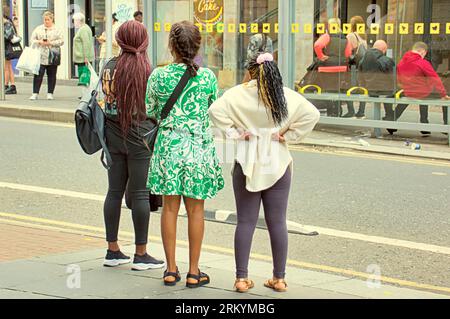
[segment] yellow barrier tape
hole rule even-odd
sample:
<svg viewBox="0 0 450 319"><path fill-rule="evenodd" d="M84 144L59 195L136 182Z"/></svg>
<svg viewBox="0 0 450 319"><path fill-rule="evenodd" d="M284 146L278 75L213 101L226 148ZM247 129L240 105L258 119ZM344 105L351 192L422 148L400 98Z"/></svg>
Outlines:
<svg viewBox="0 0 450 319"><path fill-rule="evenodd" d="M352 33L352 29L351 24L347 23L343 24L343 34L348 34Z"/></svg>
<svg viewBox="0 0 450 319"><path fill-rule="evenodd" d="M431 23L430 26L430 34L435 35L441 34L440 33L440 23Z"/></svg>
<svg viewBox="0 0 450 319"><path fill-rule="evenodd" d="M380 25L378 24L371 24L370 29L370 33L373 35L379 35L380 31Z"/></svg>
<svg viewBox="0 0 450 319"><path fill-rule="evenodd" d="M312 34L313 28L312 24L308 23L309 24L305 24L304 27L304 33L307 34Z"/></svg>
<svg viewBox="0 0 450 319"><path fill-rule="evenodd" d="M366 34L366 25L364 24L357 24L357 33L360 34Z"/></svg>
<svg viewBox="0 0 450 319"><path fill-rule="evenodd" d="M387 35L393 35L395 30L395 27L393 23L388 23L386 24L385 25L385 32L383 32Z"/></svg>
<svg viewBox="0 0 450 319"><path fill-rule="evenodd" d="M414 30L414 34L419 35L423 35L425 31L425 24L423 23L415 23Z"/></svg>
<svg viewBox="0 0 450 319"><path fill-rule="evenodd" d="M324 34L325 32L325 24L321 23L319 24L317 24L316 29L317 29L317 33L320 34Z"/></svg>
<svg viewBox="0 0 450 319"><path fill-rule="evenodd" d="M410 34L409 33L409 23L400 23L399 28L399 34L404 35Z"/></svg>
<svg viewBox="0 0 450 319"><path fill-rule="evenodd" d="M331 24L330 25L330 32L331 34L335 34L339 33L340 29L340 28L339 24L335 23Z"/></svg>

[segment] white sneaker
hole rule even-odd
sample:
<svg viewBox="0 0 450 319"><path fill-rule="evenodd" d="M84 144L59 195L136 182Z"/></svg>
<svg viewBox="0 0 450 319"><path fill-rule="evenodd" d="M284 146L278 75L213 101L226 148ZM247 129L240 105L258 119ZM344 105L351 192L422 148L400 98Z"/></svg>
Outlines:
<svg viewBox="0 0 450 319"><path fill-rule="evenodd" d="M53 94L49 93L47 95L47 100L54 100Z"/></svg>
<svg viewBox="0 0 450 319"><path fill-rule="evenodd" d="M37 100L38 100L38 94L33 93L31 97L30 96L29 100L34 100L32 101Z"/></svg>

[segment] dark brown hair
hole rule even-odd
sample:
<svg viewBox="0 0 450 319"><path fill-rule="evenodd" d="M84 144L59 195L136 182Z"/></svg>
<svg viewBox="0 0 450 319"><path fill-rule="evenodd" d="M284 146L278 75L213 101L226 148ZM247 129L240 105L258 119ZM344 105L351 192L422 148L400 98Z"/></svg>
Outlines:
<svg viewBox="0 0 450 319"><path fill-rule="evenodd" d="M198 71L199 67L194 61L194 59L198 53L200 48L202 39L201 34L197 26L196 26L191 22L187 21L183 21L178 23L173 24L169 36L169 46L173 53L175 53L177 59L188 66L193 76L196 76Z"/></svg>
<svg viewBox="0 0 450 319"><path fill-rule="evenodd" d="M147 82L151 72L151 68L147 52L149 41L147 30L141 23L134 21L127 21L118 30L116 36L116 41L123 50L117 61L115 72L115 91L117 106L121 127L124 134L126 136L129 128L135 121L140 122L145 120L147 116L145 101L146 88Z"/></svg>

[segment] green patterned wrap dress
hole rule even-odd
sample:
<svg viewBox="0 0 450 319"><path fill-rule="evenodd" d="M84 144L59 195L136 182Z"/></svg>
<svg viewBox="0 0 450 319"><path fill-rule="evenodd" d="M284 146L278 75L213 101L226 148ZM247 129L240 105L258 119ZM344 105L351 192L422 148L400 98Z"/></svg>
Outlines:
<svg viewBox="0 0 450 319"><path fill-rule="evenodd" d="M214 73L206 68L200 68L197 76L191 79L169 115L161 124L158 134L149 170L148 186L152 193L158 195L180 195L190 198L204 200L213 198L225 186L222 171L215 147L214 139L210 126L210 121L208 113L209 106L217 99L217 79ZM172 64L165 67L155 69L149 79L147 89L146 102L149 115L160 119L161 111L177 85L186 69L185 64Z"/></svg>

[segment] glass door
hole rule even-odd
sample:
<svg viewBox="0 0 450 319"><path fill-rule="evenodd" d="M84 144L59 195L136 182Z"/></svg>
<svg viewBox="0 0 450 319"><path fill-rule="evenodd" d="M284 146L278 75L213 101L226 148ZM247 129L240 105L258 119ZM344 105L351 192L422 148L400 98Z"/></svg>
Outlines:
<svg viewBox="0 0 450 319"><path fill-rule="evenodd" d="M168 34L173 23L184 20L193 21L200 29L203 37L201 50L196 60L199 65L213 70L218 78L220 89L225 90L241 83L244 77L248 48L252 40L256 43L264 37L271 43L276 55L278 41L278 0L241 1L237 0L156 0L155 16L155 28L156 60L157 66L163 66L172 62L172 57L168 49Z"/></svg>

